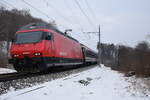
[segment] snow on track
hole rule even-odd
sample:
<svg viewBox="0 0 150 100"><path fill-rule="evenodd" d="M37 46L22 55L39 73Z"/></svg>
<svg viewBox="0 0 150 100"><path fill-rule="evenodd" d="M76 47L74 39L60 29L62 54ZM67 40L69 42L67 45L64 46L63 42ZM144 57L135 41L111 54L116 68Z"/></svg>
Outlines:
<svg viewBox="0 0 150 100"><path fill-rule="evenodd" d="M127 87L129 87L129 84L125 79L122 74L115 71L113 71L106 67L102 66L101 68L97 66L92 69L79 73L71 75L67 77L48 82L44 83L44 84L25 89L17 91L13 91L13 90L6 94L0 96L0 100L150 100L150 98L142 96L142 94L132 95L132 91L128 92Z"/></svg>

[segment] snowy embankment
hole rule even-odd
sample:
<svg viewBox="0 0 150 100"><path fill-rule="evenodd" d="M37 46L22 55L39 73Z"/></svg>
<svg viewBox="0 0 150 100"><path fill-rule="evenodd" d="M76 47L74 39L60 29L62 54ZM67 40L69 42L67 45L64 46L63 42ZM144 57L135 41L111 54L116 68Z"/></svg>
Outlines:
<svg viewBox="0 0 150 100"><path fill-rule="evenodd" d="M13 89L8 93L0 96L0 100L150 100L150 98L142 95L142 93L140 94L139 92L136 94L134 90L128 91L129 88L131 84L130 85L123 76L124 75L115 71L110 70L110 69L103 66L101 68L97 66L92 69L79 73L71 75L67 77L59 79L44 83L44 84L25 89L16 91L13 91ZM132 95L132 91L133 93L134 91L135 95Z"/></svg>
<svg viewBox="0 0 150 100"><path fill-rule="evenodd" d="M16 70L3 68L0 68L0 74L11 73L16 72Z"/></svg>

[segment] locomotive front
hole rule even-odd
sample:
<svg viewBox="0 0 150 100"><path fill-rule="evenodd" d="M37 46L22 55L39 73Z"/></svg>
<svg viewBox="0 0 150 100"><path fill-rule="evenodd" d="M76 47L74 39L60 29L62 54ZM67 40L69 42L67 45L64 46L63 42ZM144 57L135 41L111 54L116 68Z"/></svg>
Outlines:
<svg viewBox="0 0 150 100"><path fill-rule="evenodd" d="M46 57L49 56L53 56L51 51L52 41L51 42L52 35L49 31L48 29L36 28L36 26L30 25L29 28L30 29L26 28L17 32L16 31L15 39L14 39L10 49L11 59L8 61L13 64L14 68L19 72L35 72L44 70L46 66Z"/></svg>

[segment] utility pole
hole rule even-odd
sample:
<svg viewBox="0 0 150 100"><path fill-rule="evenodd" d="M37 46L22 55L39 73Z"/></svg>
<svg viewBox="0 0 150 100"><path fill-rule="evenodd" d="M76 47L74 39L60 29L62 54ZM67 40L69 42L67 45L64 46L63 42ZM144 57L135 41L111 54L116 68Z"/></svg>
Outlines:
<svg viewBox="0 0 150 100"><path fill-rule="evenodd" d="M101 66L101 37L100 24L99 26L99 33L98 31L99 36L98 49L98 57L99 63L98 61L100 68Z"/></svg>
<svg viewBox="0 0 150 100"><path fill-rule="evenodd" d="M83 33L93 34L98 33L98 40L99 40L97 45L98 47L98 63L101 68L101 33L100 26L99 24L98 31L99 32L85 32Z"/></svg>

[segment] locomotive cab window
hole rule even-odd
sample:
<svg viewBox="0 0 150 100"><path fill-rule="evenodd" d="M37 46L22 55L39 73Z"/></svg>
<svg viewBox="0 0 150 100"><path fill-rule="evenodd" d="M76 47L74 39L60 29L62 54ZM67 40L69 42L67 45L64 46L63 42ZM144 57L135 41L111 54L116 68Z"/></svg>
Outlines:
<svg viewBox="0 0 150 100"><path fill-rule="evenodd" d="M49 32L36 31L32 32L25 32L17 34L15 38L15 43L18 44L31 43L37 43L41 41L42 40L51 40L51 35L47 33Z"/></svg>

